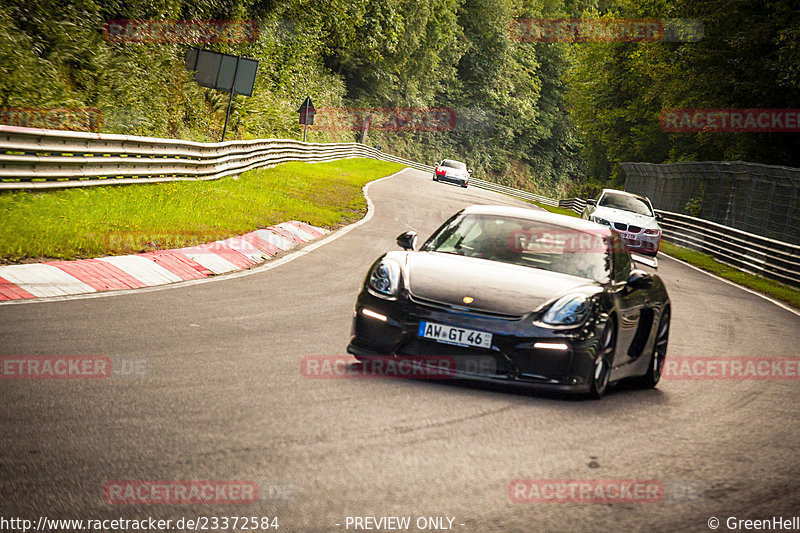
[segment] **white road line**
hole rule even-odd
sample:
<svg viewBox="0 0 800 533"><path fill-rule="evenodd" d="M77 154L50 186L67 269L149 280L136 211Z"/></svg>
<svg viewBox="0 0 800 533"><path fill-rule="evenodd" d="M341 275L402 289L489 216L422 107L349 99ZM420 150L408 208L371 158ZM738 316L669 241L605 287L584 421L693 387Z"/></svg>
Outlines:
<svg viewBox="0 0 800 533"><path fill-rule="evenodd" d="M135 255L128 255L124 256L111 256L97 259L115 266L144 284L149 286L169 283L183 281L181 277L152 261L143 257Z"/></svg>
<svg viewBox="0 0 800 533"><path fill-rule="evenodd" d="M790 306L756 291L721 277L702 269L682 260L678 259L663 252L659 252L658 255L663 256L682 264L690 268L707 275L729 285L736 287L744 291L759 297L774 304L779 307L800 317L800 312Z"/></svg>
<svg viewBox="0 0 800 533"><path fill-rule="evenodd" d="M42 264L25 264L21 265L0 266L0 276L24 290L37 297L47 297L71 295L96 292L94 288L54 266Z"/></svg>

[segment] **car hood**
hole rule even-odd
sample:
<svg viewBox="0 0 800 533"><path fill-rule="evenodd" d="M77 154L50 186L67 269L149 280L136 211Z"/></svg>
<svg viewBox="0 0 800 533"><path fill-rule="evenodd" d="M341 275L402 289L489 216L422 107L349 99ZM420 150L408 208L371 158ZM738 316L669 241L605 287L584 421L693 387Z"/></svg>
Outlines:
<svg viewBox="0 0 800 533"><path fill-rule="evenodd" d="M406 255L404 273L406 286L412 297L446 305L495 314L522 316L538 309L555 298L583 286L593 292L601 285L591 280L553 272L488 260L434 252L411 252ZM472 302L468 304L464 302L464 297L472 297Z"/></svg>
<svg viewBox="0 0 800 533"><path fill-rule="evenodd" d="M631 225L641 226L639 227L654 229L659 227L655 217L639 214L628 211L601 206L596 208L594 215L605 219L611 222L619 222Z"/></svg>

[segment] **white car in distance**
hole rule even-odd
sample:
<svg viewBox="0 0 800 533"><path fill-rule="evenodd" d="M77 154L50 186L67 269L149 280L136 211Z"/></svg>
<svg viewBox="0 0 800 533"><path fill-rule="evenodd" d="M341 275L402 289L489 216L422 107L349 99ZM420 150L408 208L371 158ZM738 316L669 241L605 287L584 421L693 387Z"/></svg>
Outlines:
<svg viewBox="0 0 800 533"><path fill-rule="evenodd" d="M433 181L443 181L457 184L464 188L468 188L468 183L472 173L463 162L445 159L438 163L435 167L433 175Z"/></svg>
<svg viewBox="0 0 800 533"><path fill-rule="evenodd" d="M596 198L587 200L587 205L582 214L582 218L610 227L618 231L631 252L653 256L657 254L659 248L662 232L658 222L662 218L654 210L650 200L646 197L618 190L604 189Z"/></svg>

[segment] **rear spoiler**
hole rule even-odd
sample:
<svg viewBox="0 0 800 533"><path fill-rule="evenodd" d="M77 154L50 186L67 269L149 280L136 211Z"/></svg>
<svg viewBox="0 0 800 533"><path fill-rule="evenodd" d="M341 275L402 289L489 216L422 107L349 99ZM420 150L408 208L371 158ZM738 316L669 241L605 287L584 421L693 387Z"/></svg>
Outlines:
<svg viewBox="0 0 800 533"><path fill-rule="evenodd" d="M658 269L658 261L656 257L647 257L637 254L632 253L631 257L634 262L643 265L648 266L654 269Z"/></svg>

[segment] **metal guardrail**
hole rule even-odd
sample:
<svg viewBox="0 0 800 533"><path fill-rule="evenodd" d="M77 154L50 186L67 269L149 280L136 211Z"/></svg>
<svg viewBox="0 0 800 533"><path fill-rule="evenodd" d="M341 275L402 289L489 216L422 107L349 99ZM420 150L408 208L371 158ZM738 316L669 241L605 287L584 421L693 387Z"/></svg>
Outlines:
<svg viewBox="0 0 800 533"><path fill-rule="evenodd" d="M685 161L666 164L658 164L639 162L624 162L620 165L626 175L624 190L649 197L654 204L667 211L678 213L689 213L693 216L747 232L791 243L800 245L800 233L796 232L800 224L800 169L780 166L738 161L710 162Z"/></svg>
<svg viewBox="0 0 800 533"><path fill-rule="evenodd" d="M558 205L559 207L571 210L575 212L580 215L586 207L586 201L582 199L576 198L571 198L569 199L559 200Z"/></svg>
<svg viewBox="0 0 800 533"><path fill-rule="evenodd" d="M189 180L211 180L257 168L292 161L319 162L354 157L367 157L401 163L418 169L433 172L431 167L383 153L374 148L357 143L311 143L282 139L267 139L218 143L205 143L168 139L0 126L0 189L57 188Z"/></svg>
<svg viewBox="0 0 800 533"><path fill-rule="evenodd" d="M749 273L758 275L800 288L800 246L750 233L734 228L702 219L672 212L656 210L664 218L660 223L665 241L706 253L720 262ZM548 205L555 205L581 214L586 206L586 200L577 198L563 199L558 201L518 190L491 184L487 187L477 180L470 180L477 186L504 193L516 198L529 199Z"/></svg>
<svg viewBox="0 0 800 533"><path fill-rule="evenodd" d="M656 210L664 217L661 224L664 239L669 242L709 254L719 261L746 272L766 277L796 287L800 287L800 246L764 237L702 219L681 214Z"/></svg>
<svg viewBox="0 0 800 533"><path fill-rule="evenodd" d="M468 181L473 186L487 190L504 194L517 198L525 200L538 202L547 205L558 207L559 203L558 200L538 195L525 191L482 180L476 178L472 178Z"/></svg>
<svg viewBox="0 0 800 533"><path fill-rule="evenodd" d="M292 161L320 162L353 157L364 157L395 162L426 172L433 172L433 167L397 157L360 143L311 143L282 139L266 139L217 143L201 143L179 140L0 126L0 189L79 187L93 185L112 185L183 180L208 180L241 173L247 170ZM703 219L666 211L658 211L665 218L661 223L665 240L709 254L718 260L741 270L800 287L800 246L764 237ZM586 205L585 200L576 198L558 200L478 179L470 179L473 186L525 200L582 212Z"/></svg>

